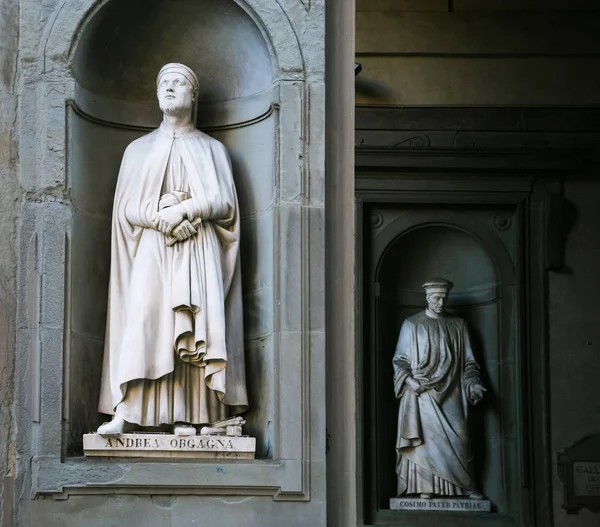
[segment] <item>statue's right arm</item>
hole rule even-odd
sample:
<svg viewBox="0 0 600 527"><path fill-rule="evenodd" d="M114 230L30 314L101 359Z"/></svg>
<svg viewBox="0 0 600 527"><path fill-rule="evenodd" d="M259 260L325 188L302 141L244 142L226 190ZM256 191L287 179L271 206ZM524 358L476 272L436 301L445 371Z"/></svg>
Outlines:
<svg viewBox="0 0 600 527"><path fill-rule="evenodd" d="M394 389L397 398L401 397L403 393L408 380L412 374L410 358L410 350L413 342L414 332L414 325L408 321L405 321L402 326L400 332L393 360L394 374Z"/></svg>
<svg viewBox="0 0 600 527"><path fill-rule="evenodd" d="M125 204L124 210L126 219L132 226L155 229L153 222L157 212L156 209L156 204L154 200L148 200L141 203L137 203L130 201Z"/></svg>
<svg viewBox="0 0 600 527"><path fill-rule="evenodd" d="M140 176L140 160L148 153L141 147L141 143L136 140L128 146L124 152L119 173L115 195L115 200L116 212L120 221L125 221L133 227L153 228L152 221L156 213L157 204L155 200L142 200L144 182Z"/></svg>

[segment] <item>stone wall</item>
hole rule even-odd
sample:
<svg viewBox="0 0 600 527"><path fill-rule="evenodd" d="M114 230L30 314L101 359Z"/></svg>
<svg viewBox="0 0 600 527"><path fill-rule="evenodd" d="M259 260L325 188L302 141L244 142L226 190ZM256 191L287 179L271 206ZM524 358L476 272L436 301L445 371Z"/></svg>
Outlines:
<svg viewBox="0 0 600 527"><path fill-rule="evenodd" d="M595 30L600 22L600 12L593 2L542 2L522 2L520 12L503 8L504 4L517 5L513 2L433 1L409 2L358 2L356 40L357 61L363 65L363 70L357 79L357 104L400 105L595 105L600 101L599 45Z"/></svg>
<svg viewBox="0 0 600 527"><path fill-rule="evenodd" d="M600 384L597 379L600 366L600 305L597 299L600 288L600 275L598 271L598 259L600 255L600 187L599 174L597 169L584 179L565 183L565 196L576 207L576 219L568 240L566 254L567 273L550 273L549 285L550 289L549 306L550 352L549 373L550 377L551 443L553 452L559 451L587 435L600 433ZM562 486L556 475L556 469L553 465L553 488L555 527L595 527L599 521L598 515L583 509L578 515L568 515L561 509L562 495Z"/></svg>
<svg viewBox="0 0 600 527"><path fill-rule="evenodd" d="M19 7L18 0L1 0L0 5L0 85L0 479L0 527L10 526L14 496L14 471L16 453L13 414L13 392L15 384L14 369L14 360L16 325L16 272L18 247L17 222L20 195L18 182L17 131L17 93L18 21Z"/></svg>

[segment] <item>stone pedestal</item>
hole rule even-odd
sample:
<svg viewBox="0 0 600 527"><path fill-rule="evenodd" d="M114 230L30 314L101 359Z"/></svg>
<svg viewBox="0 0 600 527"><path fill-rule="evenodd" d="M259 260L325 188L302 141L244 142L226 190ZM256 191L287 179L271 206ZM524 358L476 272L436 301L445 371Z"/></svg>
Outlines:
<svg viewBox="0 0 600 527"><path fill-rule="evenodd" d="M191 436L176 436L171 434L153 433L129 433L112 436L102 436L96 433L84 434L84 452L86 456L154 458L223 459L255 459L256 439L252 437L214 436L201 435Z"/></svg>
<svg viewBox="0 0 600 527"><path fill-rule="evenodd" d="M477 500L466 498L436 498L424 499L417 497L396 497L390 499L390 510L397 510L434 511L457 512L491 512L491 502L488 500Z"/></svg>

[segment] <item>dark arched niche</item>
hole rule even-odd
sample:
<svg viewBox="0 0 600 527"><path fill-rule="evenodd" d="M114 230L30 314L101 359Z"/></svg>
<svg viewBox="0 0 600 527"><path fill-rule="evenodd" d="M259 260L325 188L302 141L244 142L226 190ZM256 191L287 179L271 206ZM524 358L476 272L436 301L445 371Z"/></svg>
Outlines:
<svg viewBox="0 0 600 527"><path fill-rule="evenodd" d="M389 498L396 495L395 450L398 404L393 391L393 373L392 360L400 328L405 318L425 309L425 296L421 286L427 280L436 277L444 277L455 283L449 298L449 312L462 317L467 321L478 361L482 369L482 378L488 389L486 401L478 406L472 414L471 428L478 485L498 510L502 510L505 499L502 488L504 452L500 446L503 424L497 408L497 400L501 391L501 373L499 367L503 353L501 349L502 334L505 330L502 321L501 269L488 250L473 233L452 224L449 219L457 219L448 212L447 222L420 224L418 218L407 215L397 222L387 226L374 249L374 280L379 289L373 315L373 352L375 356L371 362L375 419L369 421L376 426L377 445L375 498L379 509L389 509ZM441 221L444 212L438 212Z"/></svg>
<svg viewBox="0 0 600 527"><path fill-rule="evenodd" d="M405 233L388 246L380 261L377 281L395 284L398 298L409 292L417 292L423 298L421 286L424 282L436 276L448 277L454 283L453 296L458 292L465 293L470 291L474 292L496 285L498 279L495 264L485 248L470 235L456 228L442 225L417 227ZM422 298L418 305L423 304Z"/></svg>
<svg viewBox="0 0 600 527"><path fill-rule="evenodd" d="M274 321L273 313L275 164L277 158L276 113L272 106L274 59L259 27L234 0L111 0L88 16L73 54L72 71L76 82L75 99L68 109L68 178L73 208L69 269L70 290L67 320L68 336L65 391L66 412L65 435L66 455L82 455L82 435L95 429L105 419L97 411L103 349L110 262L110 227L113 197L121 158L127 145L159 124L160 116L155 93L155 78L161 66L168 62L182 62L196 70L200 80L198 125L225 144L231 156L241 212L245 347L250 406L245 432L257 438L257 457L272 457L271 425L273 421Z"/></svg>
<svg viewBox="0 0 600 527"><path fill-rule="evenodd" d="M212 115L215 104L252 99L269 90L273 82L274 72L270 50L259 28L243 9L232 0L129 0L122 2L111 0L98 10L86 26L77 46L72 65L73 75L77 83L76 103L87 113L97 118L151 127L160 114L156 107L155 78L161 66L169 62L181 62L192 68L198 75L200 82L199 99L201 124L222 125L224 116L205 115L207 109ZM255 117L265 111L264 104L257 107L256 101L245 117ZM228 121L235 120L230 114Z"/></svg>

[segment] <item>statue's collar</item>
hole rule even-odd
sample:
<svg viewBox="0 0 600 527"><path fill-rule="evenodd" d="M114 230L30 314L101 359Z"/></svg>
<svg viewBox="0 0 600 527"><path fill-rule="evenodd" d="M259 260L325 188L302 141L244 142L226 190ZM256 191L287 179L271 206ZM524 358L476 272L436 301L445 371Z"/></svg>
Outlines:
<svg viewBox="0 0 600 527"><path fill-rule="evenodd" d="M427 316L433 319L438 319L442 318L443 315L439 315L429 310L429 308L426 308L425 313Z"/></svg>
<svg viewBox="0 0 600 527"><path fill-rule="evenodd" d="M159 125L159 130L166 135L171 138L178 138L187 135L195 130L194 126L191 124L187 126L176 128L171 128L163 122Z"/></svg>

